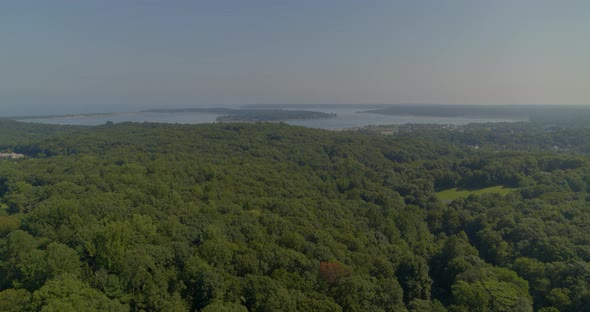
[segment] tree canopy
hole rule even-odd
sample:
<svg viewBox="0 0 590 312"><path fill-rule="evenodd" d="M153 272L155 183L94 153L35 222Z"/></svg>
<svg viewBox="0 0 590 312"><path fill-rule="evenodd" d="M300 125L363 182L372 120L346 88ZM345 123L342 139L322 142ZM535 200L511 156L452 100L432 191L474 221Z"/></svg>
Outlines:
<svg viewBox="0 0 590 312"><path fill-rule="evenodd" d="M7 311L533 311L581 311L590 309L590 257L589 130L581 128L548 129L538 124L503 124L468 126L457 129L428 126L402 126L395 135L380 135L378 131L336 132L277 124L231 124L187 125L144 123L107 124L94 127L71 127L18 123L0 120L0 148L27 155L22 159L0 161L0 306ZM469 190L499 185L511 188L508 194L475 194L451 201L440 201L435 192L453 188Z"/></svg>

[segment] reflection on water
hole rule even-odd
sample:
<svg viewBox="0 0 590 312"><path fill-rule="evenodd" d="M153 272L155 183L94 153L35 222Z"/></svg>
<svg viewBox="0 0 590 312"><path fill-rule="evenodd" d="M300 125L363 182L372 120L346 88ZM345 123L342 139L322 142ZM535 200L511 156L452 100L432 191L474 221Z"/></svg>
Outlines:
<svg viewBox="0 0 590 312"><path fill-rule="evenodd" d="M386 115L361 113L357 113L360 109L339 108L341 109L313 109L313 110L337 114L337 118L327 119L297 120L285 121L289 124L313 128L330 129L343 129L364 127L370 125L403 124L409 123L426 124L454 124L458 125L472 123L503 122L509 122L522 121L522 119L513 119L457 117L400 116L396 115ZM219 114L195 112L156 113L148 112L137 112L135 113L128 113L97 115L88 115L61 117L30 119L21 119L21 121L52 124L71 125L99 125L104 124L109 121L116 123L125 122L149 122L170 123L191 124L214 123Z"/></svg>

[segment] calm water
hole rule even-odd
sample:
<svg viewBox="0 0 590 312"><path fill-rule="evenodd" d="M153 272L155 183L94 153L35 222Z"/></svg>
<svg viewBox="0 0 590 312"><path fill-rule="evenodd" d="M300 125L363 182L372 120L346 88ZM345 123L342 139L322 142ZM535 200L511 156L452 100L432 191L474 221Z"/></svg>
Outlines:
<svg viewBox="0 0 590 312"><path fill-rule="evenodd" d="M141 123L146 122L171 123L189 124L216 123L216 118L220 116L219 114L190 112L174 113L133 112L131 113L120 113L104 115L86 115L62 117L41 118L29 119L20 119L19 121L66 125L86 125L91 126L104 124L109 121L116 123L127 122L137 122Z"/></svg>
<svg viewBox="0 0 590 312"><path fill-rule="evenodd" d="M413 123L416 124L449 124L460 125L472 123L505 122L509 122L524 121L524 119L510 119L486 118L446 117L413 116L397 115L383 115L379 114L357 113L360 109L321 109L320 111L328 113L334 113L338 115L338 118L319 120L300 120L288 121L289 124L309 127L313 128L332 129L343 129L363 127L371 125L380 125L403 124Z"/></svg>
<svg viewBox="0 0 590 312"><path fill-rule="evenodd" d="M297 120L287 121L288 124L308 127L312 128L331 129L344 129L362 127L370 125L404 124L408 123L429 124L454 124L459 125L473 123L502 122L509 122L522 121L522 119L493 119L489 118L441 117L411 116L404 116L357 113L360 109L344 109L314 109L313 110L337 114L337 118L327 119L303 120ZM98 125L103 124L109 121L116 123L125 122L150 122L173 123L191 124L214 123L220 115L209 113L186 112L178 113L164 113L136 112L134 113L123 113L107 115L58 117L38 119L22 119L21 121L53 124L72 125Z"/></svg>

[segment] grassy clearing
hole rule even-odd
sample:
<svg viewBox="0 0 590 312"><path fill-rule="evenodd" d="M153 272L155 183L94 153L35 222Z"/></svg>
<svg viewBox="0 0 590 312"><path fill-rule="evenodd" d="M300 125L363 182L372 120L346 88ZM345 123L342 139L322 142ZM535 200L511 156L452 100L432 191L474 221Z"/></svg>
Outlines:
<svg viewBox="0 0 590 312"><path fill-rule="evenodd" d="M510 188L500 185L496 186L479 189L463 189L455 188L442 191L434 193L438 199L444 202L449 202L459 198L465 198L472 194L477 195L485 194L490 193L494 193L498 194L505 195L516 189L514 188Z"/></svg>

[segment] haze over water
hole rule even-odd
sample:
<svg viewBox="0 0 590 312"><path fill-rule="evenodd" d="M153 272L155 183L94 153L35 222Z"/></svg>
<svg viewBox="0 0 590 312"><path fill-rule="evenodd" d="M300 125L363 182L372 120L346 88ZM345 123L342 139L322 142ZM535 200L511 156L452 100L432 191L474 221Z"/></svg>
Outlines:
<svg viewBox="0 0 590 312"><path fill-rule="evenodd" d="M288 124L315 128L335 130L342 129L358 128L373 125L404 124L410 123L421 124L450 124L459 125L472 123L505 122L523 121L526 119L512 118L488 118L466 117L441 117L398 115L387 115L364 113L356 113L362 109L354 108L338 108L336 109L308 109L323 112L336 114L337 118L323 119L293 120L284 121ZM87 115L29 119L20 119L21 121L53 124L72 125L100 125L110 121L115 123L124 122L153 122L170 123L193 124L214 123L219 114L196 112L174 112L170 113L156 112L132 112L128 113L122 113L98 115Z"/></svg>

